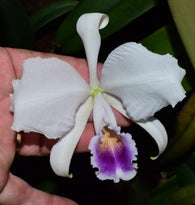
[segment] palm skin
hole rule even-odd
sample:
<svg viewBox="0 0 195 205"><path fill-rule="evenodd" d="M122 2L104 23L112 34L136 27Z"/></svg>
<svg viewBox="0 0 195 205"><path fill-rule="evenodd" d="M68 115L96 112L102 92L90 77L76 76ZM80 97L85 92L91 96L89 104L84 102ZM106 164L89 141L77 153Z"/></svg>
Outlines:
<svg viewBox="0 0 195 205"><path fill-rule="evenodd" d="M71 200L61 197L49 194L38 190L30 186L23 180L11 174L9 170L14 158L16 150L16 133L12 130L10 128L13 122L13 113L11 113L9 109L10 103L10 99L9 94L13 92L12 85L12 79L20 79L22 75L22 64L25 59L39 56L43 58L53 57L57 57L65 61L74 67L87 82L89 81L88 69L86 60L52 54L36 52L27 50L8 48L0 48L0 204L7 205L21 205L25 204L34 205L38 204L47 205L72 205L77 204ZM19 154L25 156L44 156L49 154L52 146L56 141L54 140L49 140L45 137L39 134L33 133L23 134ZM88 145L91 138L95 134L91 118L90 118L88 123L77 146L76 152L83 152L88 151ZM118 113L118 112L114 111L119 125L124 126L128 126L132 123ZM100 76L102 66L99 63L98 68L98 76Z"/></svg>

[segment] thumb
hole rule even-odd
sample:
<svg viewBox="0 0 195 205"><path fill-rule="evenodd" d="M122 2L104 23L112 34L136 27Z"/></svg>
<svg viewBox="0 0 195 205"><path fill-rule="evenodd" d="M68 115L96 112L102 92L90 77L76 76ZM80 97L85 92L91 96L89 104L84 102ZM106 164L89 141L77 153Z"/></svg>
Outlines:
<svg viewBox="0 0 195 205"><path fill-rule="evenodd" d="M0 194L0 204L7 205L23 205L27 204L40 205L77 205L77 203L69 199L49 194L31 187L25 182L21 179L9 173L9 177L6 185L3 190Z"/></svg>

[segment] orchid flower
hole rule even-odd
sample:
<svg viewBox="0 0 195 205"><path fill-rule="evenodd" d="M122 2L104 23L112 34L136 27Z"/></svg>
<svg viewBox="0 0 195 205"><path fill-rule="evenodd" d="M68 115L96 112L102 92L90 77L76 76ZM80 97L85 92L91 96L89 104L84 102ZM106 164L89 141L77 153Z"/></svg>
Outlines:
<svg viewBox="0 0 195 205"><path fill-rule="evenodd" d="M117 124L116 119L111 107L113 107L126 117L130 119L142 127L153 137L157 144L159 149L159 155L163 152L167 144L167 134L163 125L154 117L154 113L168 105L174 106L185 97L185 92L181 84L185 71L179 67L175 58L169 55L160 55L151 52L141 45L133 42L123 44L110 53L103 66L100 81L97 77L97 67L98 55L101 41L99 31L107 25L109 20L107 15L99 13L90 13L82 15L78 20L77 25L77 30L83 42L86 53L89 71L90 83L88 84L71 65L59 59L55 58L42 59L39 57L25 60L23 67L24 68L22 79L13 81L14 92L11 96L11 109L14 113L14 120L12 128L18 132L22 130L26 132L32 131L44 134L48 138L59 138L59 141L53 146L50 156L50 160L51 166L56 174L60 176L69 176L69 167L72 156L76 146L85 127L91 112L93 111L93 119L96 135L91 140L89 147L92 153L91 162L93 166L99 169L96 173L98 178L103 180L107 179L111 179L117 182L121 179L128 180L135 176L137 167L136 158L138 153L134 141L129 133L121 133L121 129Z"/></svg>

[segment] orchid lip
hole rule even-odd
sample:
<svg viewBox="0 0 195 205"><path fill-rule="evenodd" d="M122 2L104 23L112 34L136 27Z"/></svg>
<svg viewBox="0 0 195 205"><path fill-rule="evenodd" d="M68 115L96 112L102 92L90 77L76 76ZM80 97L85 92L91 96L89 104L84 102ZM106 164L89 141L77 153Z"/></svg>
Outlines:
<svg viewBox="0 0 195 205"><path fill-rule="evenodd" d="M120 127L113 127L109 125L102 128L99 134L93 137L90 143L89 148L92 154L91 161L93 167L96 167L100 170L96 172L97 177L102 180L109 179L115 182L119 182L120 179L126 180L130 180L132 178L136 175L137 164L135 163L137 152L136 148L135 143L130 134L126 133L120 133Z"/></svg>

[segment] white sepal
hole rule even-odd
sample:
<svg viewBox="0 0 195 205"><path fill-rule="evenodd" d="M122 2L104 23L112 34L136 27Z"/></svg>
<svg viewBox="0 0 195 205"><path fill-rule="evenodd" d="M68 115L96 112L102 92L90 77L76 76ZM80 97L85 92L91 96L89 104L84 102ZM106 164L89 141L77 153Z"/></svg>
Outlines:
<svg viewBox="0 0 195 205"><path fill-rule="evenodd" d="M114 126L112 127L117 127L117 124L116 119L113 112L111 108L108 104L103 97L101 93L98 93L94 100L93 117L94 125L96 133L99 134L99 133L102 129L104 126L109 125Z"/></svg>
<svg viewBox="0 0 195 205"><path fill-rule="evenodd" d="M168 142L168 138L167 133L164 127L159 120L153 117L151 117L146 120L141 121L137 122L136 123L148 132L153 138L157 144L158 145L159 153L157 156L153 157L151 157L151 159L155 159L164 151L166 147Z"/></svg>
<svg viewBox="0 0 195 205"><path fill-rule="evenodd" d="M92 97L89 97L85 102L79 109L77 112L76 117L75 124L72 130L65 136L58 141L52 148L50 155L50 163L53 170L56 174L60 176L64 176L68 177L69 176L69 172L70 162L74 151L81 136L87 122L93 106L93 101Z"/></svg>
<svg viewBox="0 0 195 205"><path fill-rule="evenodd" d="M103 67L100 84L103 89L108 93L120 99L128 114L129 118L135 121L148 118L149 117L162 108L170 104L173 106L185 97L185 91L181 85L181 81L186 71L179 67L176 59L169 55L161 55L153 53L140 44L134 43L127 43L120 46L110 53Z"/></svg>
<svg viewBox="0 0 195 205"><path fill-rule="evenodd" d="M64 136L71 130L74 125L76 112L79 106L85 101L89 94L89 86L76 70L67 63L57 58L53 58L43 59L39 57L35 58L32 58L25 61L23 66L24 68L22 79L13 82L14 89L14 93L11 98L12 103L11 108L14 112L14 120L12 128L18 132L22 130L26 132L32 131L44 134L47 138L56 138Z"/></svg>
<svg viewBox="0 0 195 205"><path fill-rule="evenodd" d="M100 39L99 29L103 29L108 23L109 19L107 15L100 13L86 13L88 14L84 14L78 19L77 24L77 31L81 38L83 42L87 58L89 70L90 78L90 83L91 87L97 86L98 85L97 74L97 61L100 47L101 43L101 37Z"/></svg>

